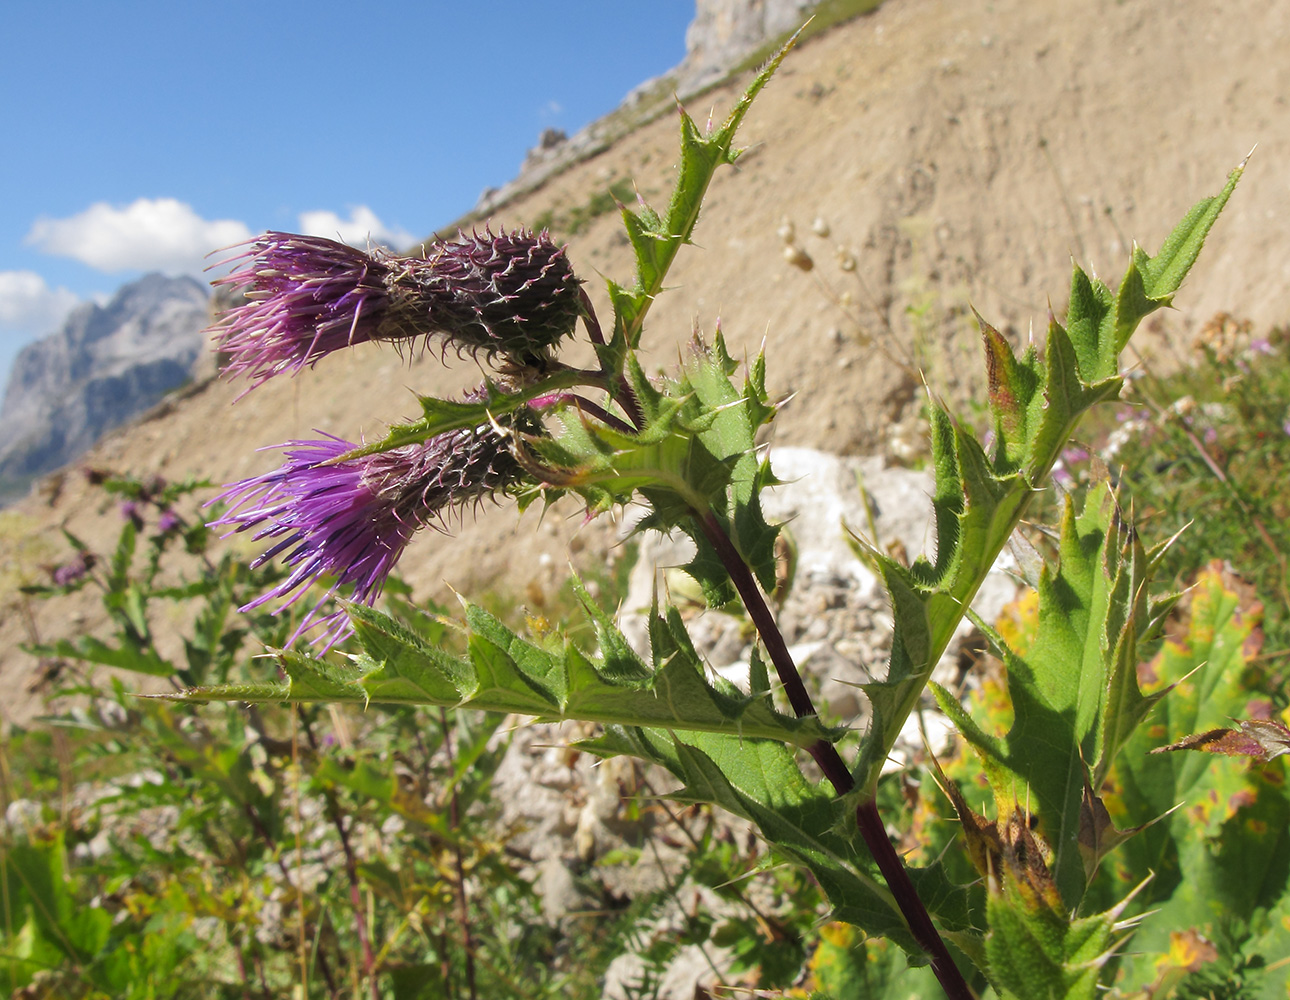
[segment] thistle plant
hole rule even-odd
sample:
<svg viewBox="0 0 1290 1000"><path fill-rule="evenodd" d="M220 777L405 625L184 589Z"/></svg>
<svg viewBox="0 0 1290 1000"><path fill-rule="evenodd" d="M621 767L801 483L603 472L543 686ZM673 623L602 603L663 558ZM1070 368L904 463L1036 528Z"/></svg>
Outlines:
<svg viewBox="0 0 1290 1000"><path fill-rule="evenodd" d="M1137 674L1176 598L1150 589L1162 548L1145 546L1108 485L1064 510L1054 556L1031 576L1039 595L1039 630L1029 651L1016 651L982 622L1006 665L1014 723L996 735L939 687L932 693L963 734L993 794L997 818L988 819L944 770L934 771L962 828L957 851L921 865L902 862L880 808L883 765L981 583L1037 495L1084 412L1121 391L1120 356L1140 320L1170 303L1242 172L1187 214L1154 257L1138 247L1117 290L1075 268L1064 323L1049 315L1043 354L1033 342L1020 354L982 318L992 439L988 446L937 401L930 402L935 557L904 565L855 538L884 581L894 613L892 650L884 678L865 686L872 718L855 754L841 750L846 721L819 718L765 595L774 588L776 527L763 518L759 494L776 481L756 434L776 417L763 354L738 365L720 335L696 341L673 375L649 378L637 358L649 311L680 246L690 241L712 175L738 158L734 133L793 42L761 71L723 124L702 129L682 110L679 179L664 213L641 204L621 211L637 267L633 284L607 283L614 321L602 327L562 251L543 232L477 236L432 246L423 258L401 258L275 233L252 243L245 268L225 281L249 291L223 327L231 371L257 383L363 341L426 342L486 358L493 374L466 400L419 399L422 415L359 447L336 439L289 444L282 469L227 488L231 509L214 523L273 541L259 561L285 554L289 577L249 606L296 599L317 580L350 598L334 616L311 610L297 636L322 623L326 650L352 628L358 646L340 659L301 649L275 650L281 680L188 689L184 700L424 704L602 723L603 733L578 745L597 756L631 755L669 770L680 783L675 800L716 804L754 823L779 855L810 871L828 897L833 918L893 942L930 969L947 997L1094 997L1121 973L1123 944L1141 913L1142 882L1100 878L1103 859L1134 832L1109 818L1109 791L1165 690L1143 693ZM572 494L594 515L633 501L648 509L639 530L682 530L698 550L686 568L711 608L741 602L760 637L746 691L708 673L679 611L657 596L648 618L649 653L639 654L583 587L575 588L596 635L591 649L559 629L527 638L463 598L464 656L453 655L372 606L383 580L416 530L486 496L513 497L520 508ZM565 364L557 350L581 320L597 360L590 370Z"/></svg>

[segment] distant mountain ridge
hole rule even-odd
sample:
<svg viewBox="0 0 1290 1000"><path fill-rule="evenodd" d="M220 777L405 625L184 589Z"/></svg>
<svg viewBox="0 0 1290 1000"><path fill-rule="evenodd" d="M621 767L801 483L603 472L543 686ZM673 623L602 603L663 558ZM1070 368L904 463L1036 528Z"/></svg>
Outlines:
<svg viewBox="0 0 1290 1000"><path fill-rule="evenodd" d="M87 302L76 308L58 331L24 347L13 363L0 412L0 502L24 493L33 479L73 461L107 432L131 419L190 378L194 365L204 350L210 314L206 287L192 277L169 277L153 273L121 287L105 306Z"/></svg>

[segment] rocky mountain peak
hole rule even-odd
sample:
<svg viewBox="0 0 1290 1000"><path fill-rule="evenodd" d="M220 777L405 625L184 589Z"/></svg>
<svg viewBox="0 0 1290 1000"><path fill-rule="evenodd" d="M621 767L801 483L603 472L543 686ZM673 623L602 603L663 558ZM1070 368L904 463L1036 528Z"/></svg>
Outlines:
<svg viewBox="0 0 1290 1000"><path fill-rule="evenodd" d="M123 287L105 304L86 303L76 308L58 331L23 348L11 368L0 417L4 440L0 445L0 497L22 491L31 479L66 464L91 446L105 432L125 422L187 380L205 345L204 329L210 322L206 287L193 278L149 274Z"/></svg>
<svg viewBox="0 0 1290 1000"><path fill-rule="evenodd" d="M696 15L686 34L687 57L677 69L677 92L683 95L696 91L723 78L734 66L768 40L801 26L819 0L696 0Z"/></svg>

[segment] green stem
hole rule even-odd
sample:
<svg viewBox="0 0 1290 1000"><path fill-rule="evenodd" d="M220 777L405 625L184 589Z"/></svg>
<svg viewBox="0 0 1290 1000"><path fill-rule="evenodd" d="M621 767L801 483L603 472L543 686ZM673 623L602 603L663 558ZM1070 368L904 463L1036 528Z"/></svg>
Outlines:
<svg viewBox="0 0 1290 1000"><path fill-rule="evenodd" d="M329 818L336 829L345 859L345 869L357 936L359 940L365 974L368 980L373 1000L380 998L375 959L365 919L356 859L340 805L334 792L327 789L324 794ZM316 756L319 750L307 716L298 705L297 714L311 748Z"/></svg>

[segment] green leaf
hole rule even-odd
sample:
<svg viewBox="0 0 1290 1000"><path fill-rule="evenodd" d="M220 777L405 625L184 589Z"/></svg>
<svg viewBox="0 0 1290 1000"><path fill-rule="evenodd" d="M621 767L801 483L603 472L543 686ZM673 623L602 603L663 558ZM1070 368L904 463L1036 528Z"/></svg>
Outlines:
<svg viewBox="0 0 1290 1000"><path fill-rule="evenodd" d="M365 653L344 665L285 650L275 654L288 679L286 683L200 687L164 697L187 701L322 702L430 704L505 713L515 712L552 720L572 719L613 724L725 733L741 738L770 738L802 747L841 736L814 717L798 719L776 711L766 691L752 696L710 683L679 618L672 611L666 624L672 638L648 666L634 653L619 630L578 585L577 592L595 626L600 649L596 657L585 653L566 637L552 636L543 647L525 640L481 608L465 601L467 659L452 658L373 609L348 606Z"/></svg>
<svg viewBox="0 0 1290 1000"><path fill-rule="evenodd" d="M1187 214L1166 239L1157 255L1152 258L1138 247L1134 246L1132 263L1117 297L1116 332L1116 351L1122 351L1140 320L1158 308L1171 304L1173 296L1197 259L1206 237L1239 182L1249 157L1228 175L1227 183L1218 195L1201 200Z"/></svg>
<svg viewBox="0 0 1290 1000"><path fill-rule="evenodd" d="M652 508L637 528L667 531L678 527L693 538L698 554L685 569L700 583L709 606L722 607L736 597L725 568L695 519L711 512L766 591L775 586L775 543L779 530L767 523L760 506L760 492L775 481L769 465L757 451L756 432L776 414L764 387L764 357L754 359L741 386L734 379L740 365L730 357L719 332L711 347L696 338L677 378L652 386L631 357L627 374L646 420L638 434L624 434L584 417L572 405L561 410L563 429L554 440L531 443L539 465L551 466L547 481L578 492L593 511L629 501L638 492Z"/></svg>
<svg viewBox="0 0 1290 1000"><path fill-rule="evenodd" d="M986 908L991 929L986 941L988 976L1004 1000L1034 1000L1041 997L1056 1000L1091 1000L1102 995L1098 979L1111 951L1116 914L1101 914L1073 921L1065 911L1049 908L1033 899L1026 891L1009 882L1007 891L992 894Z"/></svg>
<svg viewBox="0 0 1290 1000"><path fill-rule="evenodd" d="M312 782L323 788L338 786L354 791L363 802L376 805L389 812L434 831L437 838L452 842L457 839L444 814L427 805L422 794L417 794L415 786L405 786L394 773L372 761L359 759L347 767L329 757L319 761L312 775Z"/></svg>
<svg viewBox="0 0 1290 1000"><path fill-rule="evenodd" d="M50 651L54 655L117 668L152 676L172 676L175 672L174 665L163 659L150 647L141 647L136 643L126 641L120 646L111 646L91 636L81 636L74 642L63 638L53 645L39 648Z"/></svg>
<svg viewBox="0 0 1290 1000"><path fill-rule="evenodd" d="M920 559L907 571L856 540L885 581L893 604L894 636L886 678L866 687L875 712L855 769L859 795L872 798L891 746L922 694L932 670L977 591L1086 409L1119 392L1118 355L1144 312L1127 307L1124 288L1118 297L1076 267L1072 279L1069 330L1051 318L1043 360L1030 347L1019 360L1000 334L982 320L991 412L996 439L991 460L968 430L959 426L939 402L930 407L937 547L935 565ZM1157 259L1136 252L1125 285L1138 280L1149 300L1162 305L1194 261L1203 240L1240 177L1238 167L1219 196L1201 202L1175 230ZM1087 750L1105 760L1123 740L1144 706L1132 697L1125 647L1113 683L1110 743L1102 748L1100 730L1088 729L1088 718L1062 721L1095 739ZM1073 869L1062 869L1063 893L1074 889ZM1068 792L1082 787L1073 771L1064 778ZM1083 711L1093 711L1094 699L1082 699ZM1145 621L1137 617L1137 631L1145 631Z"/></svg>
<svg viewBox="0 0 1290 1000"><path fill-rule="evenodd" d="M1039 629L1025 657L1014 652L984 623L980 623L1006 666L1008 692L1015 712L1012 726L1003 739L989 738L974 726L962 728L965 738L1000 766L991 779L998 799L1014 796L1030 803L1051 846L1054 878L1068 909L1076 908L1101 856L1081 851L1080 831L1086 824L1086 788L1097 788L1118 751L1155 702L1139 691L1136 675L1139 644L1149 639L1154 621L1147 598L1148 560L1139 540L1123 518L1110 488L1105 482L1094 489L1079 516L1068 501L1062 520L1058 561L1044 566L1039 581Z"/></svg>
<svg viewBox="0 0 1290 1000"><path fill-rule="evenodd" d="M757 95L770 79L798 38L795 33L759 73L721 126L703 133L684 109L680 109L681 147L677 184L672 193L666 213L661 216L644 204L635 214L624 206L623 219L636 260L636 283L629 289L610 280L609 292L615 311L614 343L634 350L639 344L645 317L654 299L663 289L663 281L680 247L690 242L709 183L718 166L736 161L739 153L732 148L734 135Z"/></svg>
<svg viewBox="0 0 1290 1000"><path fill-rule="evenodd" d="M603 737L578 743L579 748L604 757L627 754L664 766L684 783L671 797L678 801L714 803L755 823L775 850L811 871L831 901L834 917L865 929L866 933L888 937L913 954L921 954L887 889L880 884L868 855L857 850L857 840L842 835L844 804L827 788L808 781L798 768L791 750L777 741L751 740L715 735L695 734L684 737L656 729L608 727Z"/></svg>
<svg viewBox="0 0 1290 1000"><path fill-rule="evenodd" d="M1179 928L1190 928L1210 940L1235 921L1263 922L1290 894L1290 805L1282 759L1252 770L1238 760L1199 754L1149 752L1197 732L1219 727L1249 712L1252 702L1246 661L1258 653L1260 608L1243 600L1218 562L1205 569L1189 593L1186 619L1141 673L1145 689L1165 695L1143 726L1135 732L1108 777L1107 799L1114 819L1123 825L1155 822L1125 844L1108 893L1119 892L1136 871L1157 873L1139 901L1146 914L1122 963L1121 977L1126 988L1151 984L1158 973L1154 957L1170 954L1172 938ZM1274 987L1284 992L1287 969L1283 967Z"/></svg>
<svg viewBox="0 0 1290 1000"><path fill-rule="evenodd" d="M392 618L366 605L352 603L344 606L355 628L355 634L371 659L382 666L380 676L370 675L366 690L373 701L441 704L450 705L474 692L475 675L468 665L444 652Z"/></svg>
<svg viewBox="0 0 1290 1000"><path fill-rule="evenodd" d="M585 381L585 376L561 370L517 391L504 391L488 379L483 386L485 399L469 402L447 400L426 396L417 397L423 413L421 419L390 425L384 437L349 451L331 460L331 465L425 441L452 431L485 427L508 414L523 410L533 399L578 386Z"/></svg>

